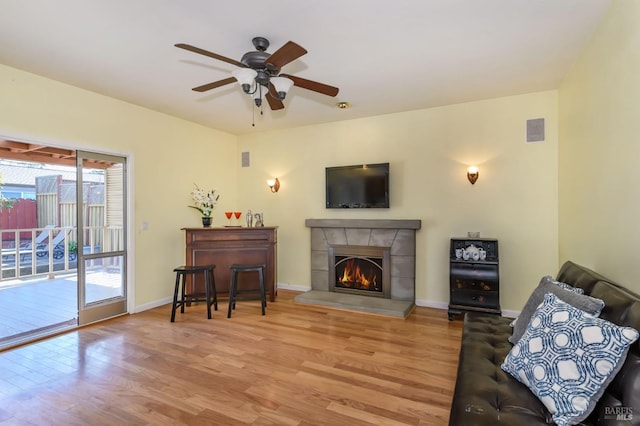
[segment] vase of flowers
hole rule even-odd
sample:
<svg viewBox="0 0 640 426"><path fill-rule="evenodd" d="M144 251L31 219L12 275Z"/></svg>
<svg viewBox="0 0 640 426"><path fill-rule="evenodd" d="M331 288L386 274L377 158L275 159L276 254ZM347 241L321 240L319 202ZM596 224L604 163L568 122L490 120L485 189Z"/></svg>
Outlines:
<svg viewBox="0 0 640 426"><path fill-rule="evenodd" d="M210 190L206 191L201 189L196 184L191 194L194 205L189 206L189 207L199 211L202 217L202 222L204 227L211 227L211 216L214 208L219 198L219 194L217 194L216 190Z"/></svg>

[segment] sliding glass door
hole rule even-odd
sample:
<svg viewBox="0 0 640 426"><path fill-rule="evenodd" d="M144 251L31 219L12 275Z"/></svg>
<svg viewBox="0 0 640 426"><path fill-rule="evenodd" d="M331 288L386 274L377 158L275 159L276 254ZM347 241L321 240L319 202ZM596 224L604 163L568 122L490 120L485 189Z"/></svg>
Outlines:
<svg viewBox="0 0 640 426"><path fill-rule="evenodd" d="M127 312L127 294L126 267L127 263L126 218L126 158L117 156L77 151L77 213L78 299L79 325L87 324ZM103 182L101 186L90 182Z"/></svg>
<svg viewBox="0 0 640 426"><path fill-rule="evenodd" d="M5 140L0 135L0 148L6 148L0 154L0 240L2 251L0 268L0 350L127 312L127 165L125 157L48 146L44 144Z"/></svg>

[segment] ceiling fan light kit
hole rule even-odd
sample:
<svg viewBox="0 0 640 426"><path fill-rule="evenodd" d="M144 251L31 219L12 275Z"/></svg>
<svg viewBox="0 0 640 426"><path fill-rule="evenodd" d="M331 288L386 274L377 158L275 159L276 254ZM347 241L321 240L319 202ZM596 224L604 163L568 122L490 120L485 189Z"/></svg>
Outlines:
<svg viewBox="0 0 640 426"><path fill-rule="evenodd" d="M256 51L247 52L242 56L241 61L237 61L197 47L182 43L177 43L176 47L200 54L237 66L238 68L231 72L232 77L203 85L193 88L194 91L202 92L236 82L241 86L243 91L252 97L256 106L261 107L263 97L267 100L272 110L284 109L283 101L292 86L295 86L329 96L335 97L340 92L338 88L303 78L280 73L282 67L307 53L305 49L290 40L272 54L267 53L266 50L269 46L269 41L263 37L255 37L252 41Z"/></svg>
<svg viewBox="0 0 640 426"><path fill-rule="evenodd" d="M258 84L253 91L249 93L251 95L254 102L257 107L260 107L262 104L262 99L263 95L262 86Z"/></svg>
<svg viewBox="0 0 640 426"><path fill-rule="evenodd" d="M241 86L244 92L249 94L252 90L251 88L254 84L257 73L255 70L248 68L240 68L231 72L232 75L237 81Z"/></svg>
<svg viewBox="0 0 640 426"><path fill-rule="evenodd" d="M271 81L277 93L280 100L284 100L289 90L294 84L293 80L285 77L272 77Z"/></svg>

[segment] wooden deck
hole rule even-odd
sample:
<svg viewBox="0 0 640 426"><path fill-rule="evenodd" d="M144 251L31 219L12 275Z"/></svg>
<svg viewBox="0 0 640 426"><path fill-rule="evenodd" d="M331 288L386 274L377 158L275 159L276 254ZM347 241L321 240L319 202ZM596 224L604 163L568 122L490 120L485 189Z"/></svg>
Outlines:
<svg viewBox="0 0 640 426"><path fill-rule="evenodd" d="M0 281L0 343L0 349L12 346L25 340L31 340L35 337L77 326L78 311L76 274L70 273L53 278L41 277L8 281ZM95 301L120 295L119 273L111 274L102 270L89 273L87 277L87 301Z"/></svg>
<svg viewBox="0 0 640 426"><path fill-rule="evenodd" d="M44 332L63 327L76 324L77 314L77 289L76 278L74 274L70 274L52 279L42 278L35 278L5 282L0 282L0 329L0 349L24 338L28 334L39 331Z"/></svg>

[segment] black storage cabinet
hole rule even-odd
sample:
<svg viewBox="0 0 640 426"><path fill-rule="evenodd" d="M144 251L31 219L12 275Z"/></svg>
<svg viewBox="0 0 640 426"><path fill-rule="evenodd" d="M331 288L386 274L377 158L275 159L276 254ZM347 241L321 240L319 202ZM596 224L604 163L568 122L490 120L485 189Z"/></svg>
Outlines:
<svg viewBox="0 0 640 426"><path fill-rule="evenodd" d="M448 312L449 321L454 316L468 311L481 312L500 315L499 270L498 240L485 238L452 238L450 245L450 300ZM456 257L456 249L464 251L469 249L473 250L472 246L484 251L485 256L483 260L477 256Z"/></svg>

